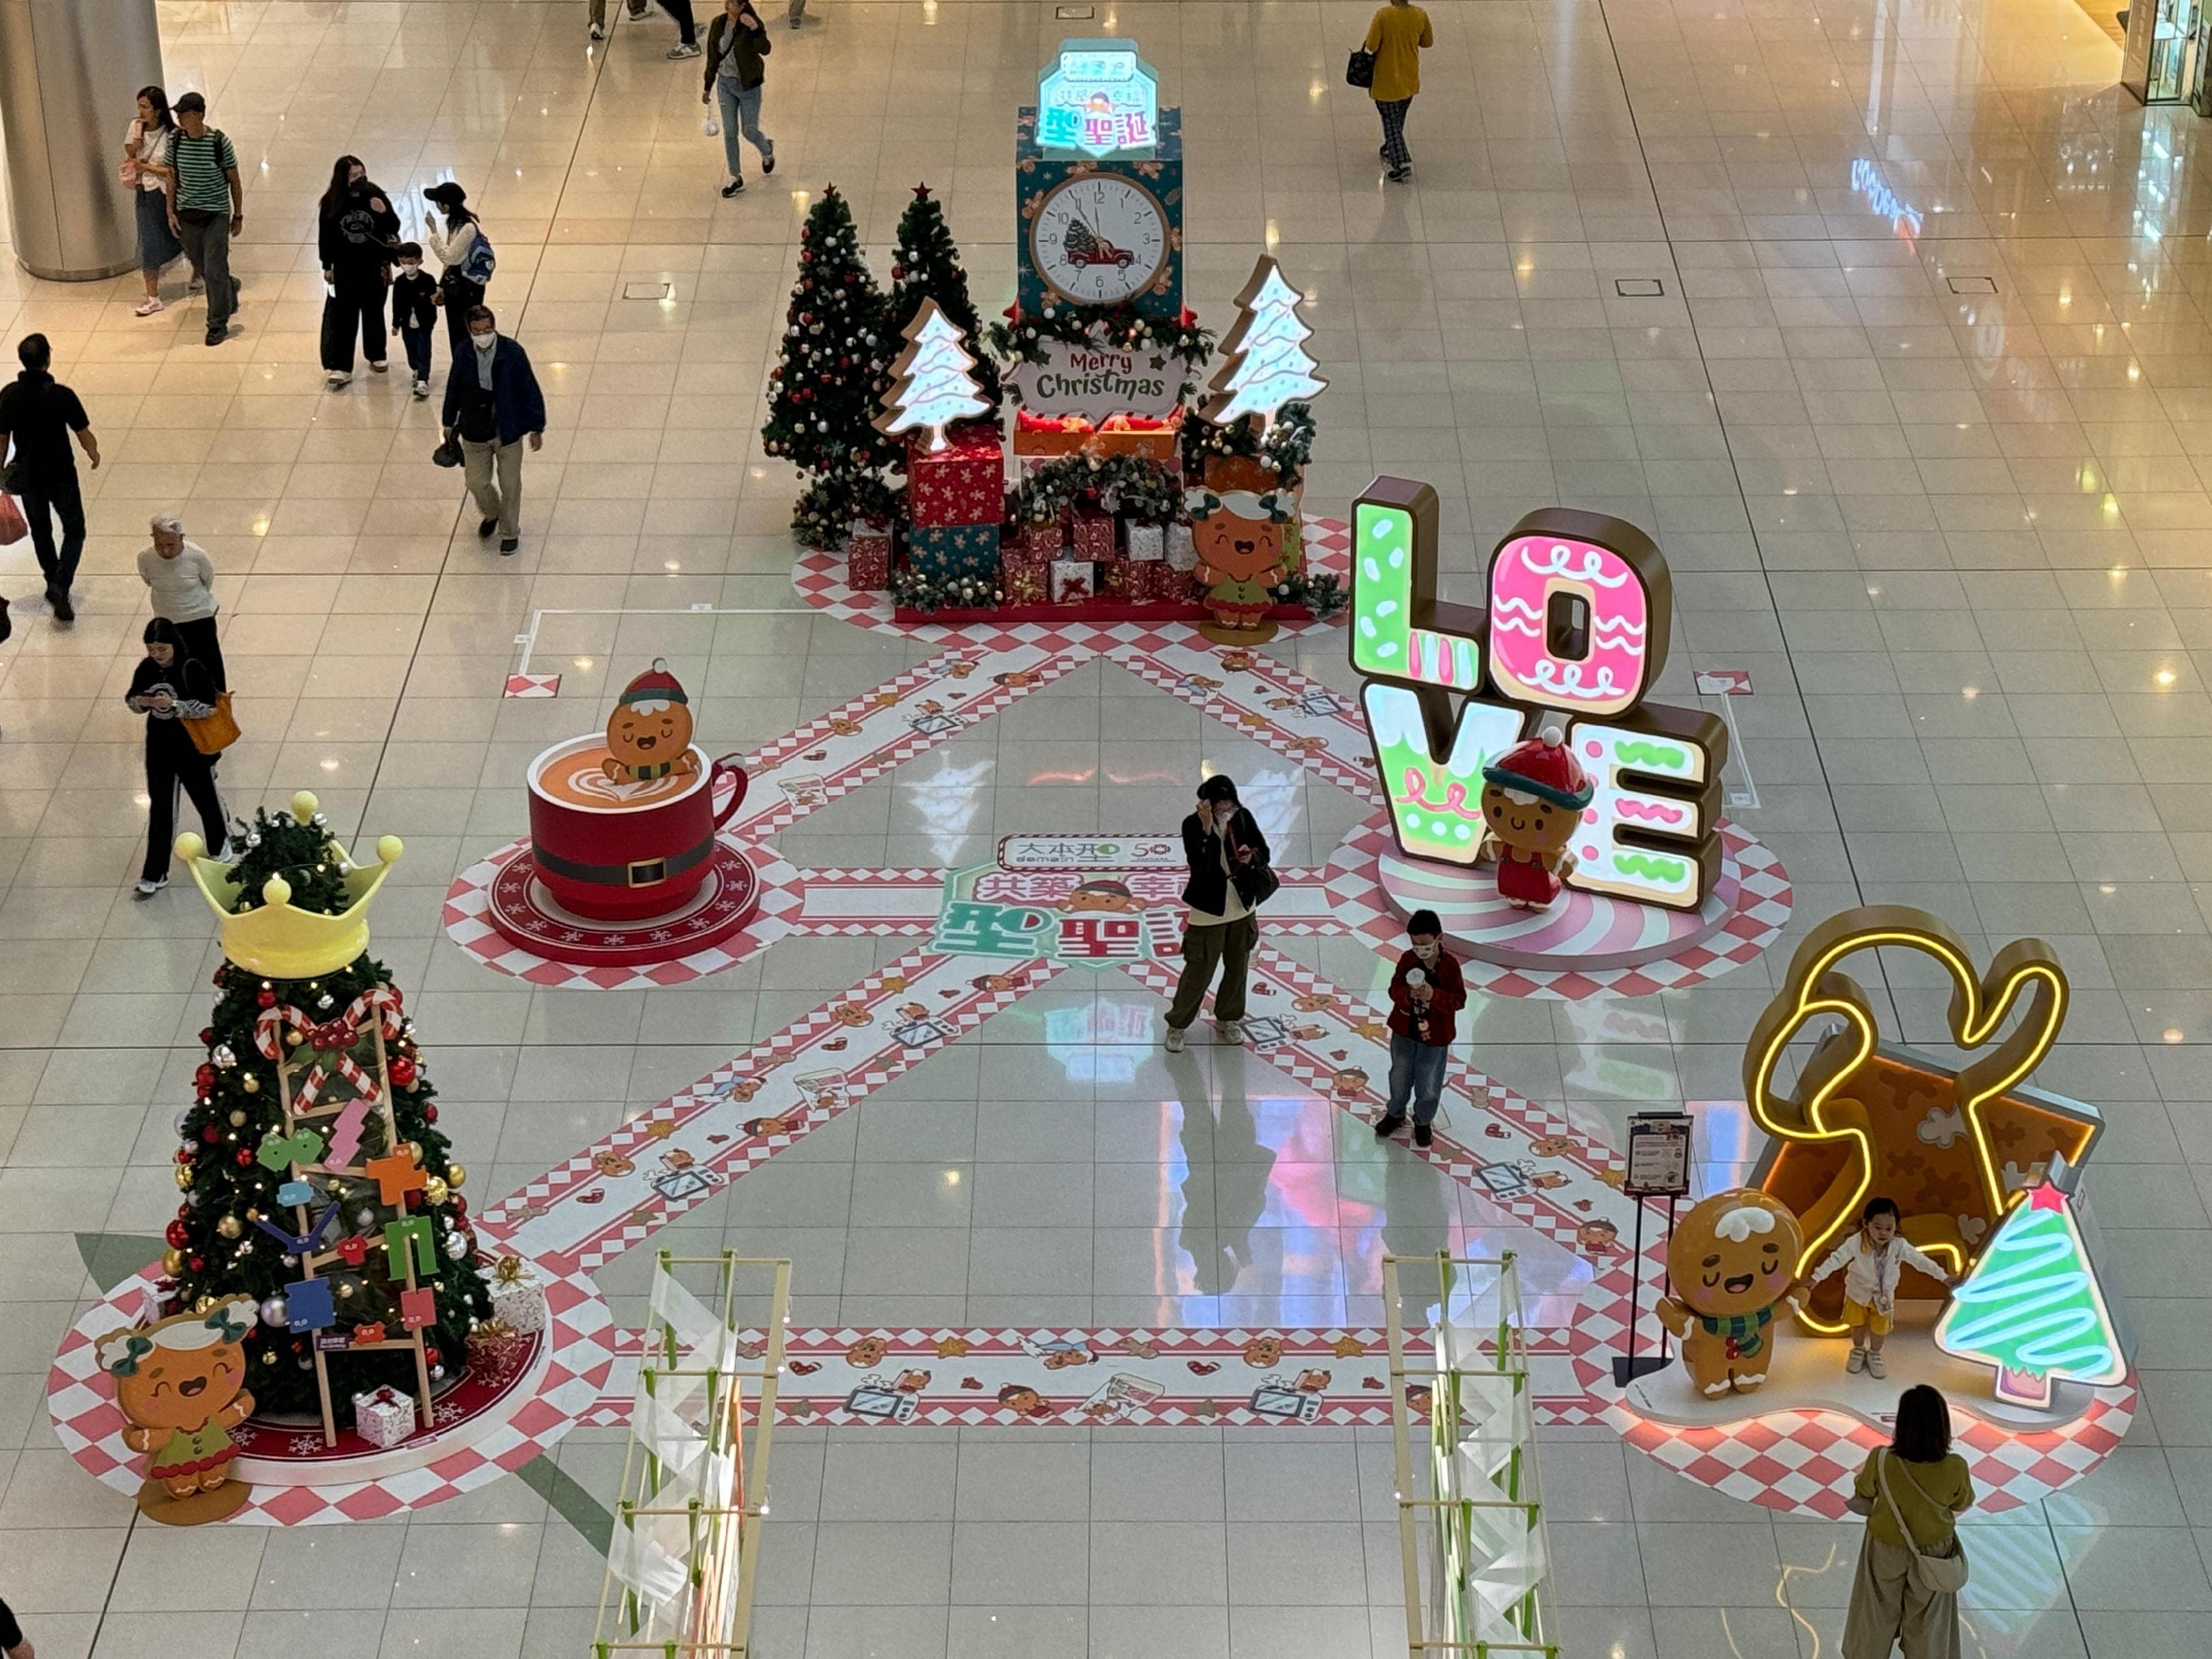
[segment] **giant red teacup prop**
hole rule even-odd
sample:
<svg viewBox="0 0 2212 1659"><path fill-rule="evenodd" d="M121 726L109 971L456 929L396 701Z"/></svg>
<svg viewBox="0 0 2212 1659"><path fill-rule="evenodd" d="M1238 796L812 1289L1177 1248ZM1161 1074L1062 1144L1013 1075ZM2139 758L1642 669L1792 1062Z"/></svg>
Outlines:
<svg viewBox="0 0 2212 1659"><path fill-rule="evenodd" d="M744 798L748 779L733 755L710 762L695 744L689 751L696 770L637 781L611 780L604 768L611 752L603 735L570 738L544 751L532 763L528 775L532 860L538 878L561 906L580 916L616 922L664 915L683 906L704 879L717 831ZM730 785L726 799L716 801L725 781Z"/></svg>

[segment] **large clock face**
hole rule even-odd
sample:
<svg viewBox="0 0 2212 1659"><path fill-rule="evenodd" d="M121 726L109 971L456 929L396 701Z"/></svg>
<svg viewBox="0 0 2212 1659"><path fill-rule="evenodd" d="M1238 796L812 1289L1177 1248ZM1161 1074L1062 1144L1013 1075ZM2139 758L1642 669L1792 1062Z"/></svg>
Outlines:
<svg viewBox="0 0 2212 1659"><path fill-rule="evenodd" d="M1066 179L1046 195L1030 228L1030 251L1035 270L1058 295L1080 306L1107 306L1119 303L1146 290L1156 281L1169 258L1167 216L1158 200L1146 188L1126 178L1109 173L1089 173Z"/></svg>

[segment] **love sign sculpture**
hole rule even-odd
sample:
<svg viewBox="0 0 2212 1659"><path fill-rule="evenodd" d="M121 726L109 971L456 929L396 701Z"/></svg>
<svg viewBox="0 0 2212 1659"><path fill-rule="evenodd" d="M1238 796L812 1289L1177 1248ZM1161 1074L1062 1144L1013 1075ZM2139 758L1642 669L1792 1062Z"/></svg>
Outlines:
<svg viewBox="0 0 2212 1659"><path fill-rule="evenodd" d="M1398 844L1407 856L1470 866L1484 851L1484 769L1538 730L1555 725L1592 789L1568 846L1567 885L1643 903L1692 910L1701 905L1719 870L1718 794L1728 738L1722 721L1700 712L1643 703L1666 659L1672 606L1670 578L1662 555L1632 524L1565 507L1527 514L1497 546L1488 564L1488 612L1436 599L1438 500L1428 484L1382 476L1353 504L1351 663L1365 678L1362 701Z"/></svg>

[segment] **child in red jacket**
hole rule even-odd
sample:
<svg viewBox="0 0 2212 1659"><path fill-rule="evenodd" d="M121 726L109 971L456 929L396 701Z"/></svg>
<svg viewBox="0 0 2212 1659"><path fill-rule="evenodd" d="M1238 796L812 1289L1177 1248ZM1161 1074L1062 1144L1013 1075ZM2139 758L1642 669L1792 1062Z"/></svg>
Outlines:
<svg viewBox="0 0 2212 1659"><path fill-rule="evenodd" d="M1453 1016L1467 1000L1459 963L1443 949L1441 921L1432 910L1416 911L1407 921L1411 948L1401 956L1390 984L1391 1068L1387 1109L1374 1128L1378 1138L1388 1139L1406 1125L1408 1098L1412 1100L1414 1145L1425 1148L1432 1144L1431 1125L1439 1106L1449 1045L1456 1034Z"/></svg>

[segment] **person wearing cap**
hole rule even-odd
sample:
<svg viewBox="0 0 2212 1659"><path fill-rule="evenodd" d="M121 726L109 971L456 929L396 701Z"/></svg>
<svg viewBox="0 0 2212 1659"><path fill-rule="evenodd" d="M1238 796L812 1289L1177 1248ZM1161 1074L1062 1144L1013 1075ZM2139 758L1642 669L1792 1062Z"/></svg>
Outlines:
<svg viewBox="0 0 2212 1659"><path fill-rule="evenodd" d="M1188 1026L1194 1022L1218 966L1222 978L1213 1002L1217 1034L1224 1044L1242 1045L1250 955L1258 940L1256 907L1273 888L1270 848L1251 813L1241 805L1233 780L1215 773L1199 785L1195 810L1182 824L1189 878L1182 895L1188 909L1182 946L1184 963L1166 1019L1165 1048L1170 1053L1183 1052Z"/></svg>
<svg viewBox="0 0 2212 1659"><path fill-rule="evenodd" d="M477 534L484 539L499 531L501 554L508 556L518 550L523 443L534 452L542 447L547 410L528 356L520 343L499 334L494 313L479 304L468 313L470 350L449 374L443 410L444 434L448 441L458 439L463 453L466 482L483 516Z"/></svg>
<svg viewBox="0 0 2212 1659"><path fill-rule="evenodd" d="M1567 847L1595 789L1555 726L1512 748L1485 769L1481 807L1487 830L1487 846L1498 856L1498 892L1516 908L1541 909L1555 902L1562 888L1561 878L1573 869L1576 861Z"/></svg>
<svg viewBox="0 0 2212 1659"><path fill-rule="evenodd" d="M137 568L146 586L153 616L174 624L182 638L189 658L205 670L216 692L227 690L227 676L216 626L218 606L213 592L214 564L205 550L185 538L179 516L173 514L155 514L150 522L152 544L137 554Z"/></svg>
<svg viewBox="0 0 2212 1659"><path fill-rule="evenodd" d="M466 191L458 182L447 180L424 190L424 198L442 211L443 224L434 216L425 219L422 243L442 266L436 303L445 311L452 364L457 367L470 352L468 319L471 310L483 304L487 284L469 278L465 269L483 235L477 216L466 207Z"/></svg>
<svg viewBox="0 0 2212 1659"><path fill-rule="evenodd" d="M1443 947L1443 927L1435 911L1420 908L1407 919L1409 946L1401 957L1388 990L1393 1008L1388 1024L1391 1034L1389 1091L1384 1115L1374 1126L1376 1138L1387 1140L1406 1126L1410 1099L1415 1146L1430 1147L1450 1047L1455 1035L1454 1015L1466 1002L1463 978L1458 963Z"/></svg>
<svg viewBox="0 0 2212 1659"><path fill-rule="evenodd" d="M165 159L169 221L196 272L205 283L207 312L205 343L211 347L224 343L242 286L229 270L229 243L243 228L242 185L234 148L224 133L206 125L204 97L195 90L179 96L173 109L179 125L169 136Z"/></svg>

